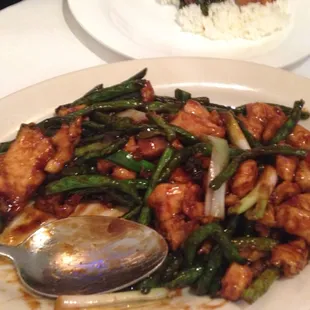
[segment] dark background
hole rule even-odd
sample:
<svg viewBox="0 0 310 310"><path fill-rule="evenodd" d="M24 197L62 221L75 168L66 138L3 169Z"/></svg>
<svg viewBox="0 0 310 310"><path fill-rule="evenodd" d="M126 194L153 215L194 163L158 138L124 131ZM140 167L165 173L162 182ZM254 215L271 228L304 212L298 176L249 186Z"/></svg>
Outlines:
<svg viewBox="0 0 310 310"><path fill-rule="evenodd" d="M0 0L0 10L10 5L20 2L22 0Z"/></svg>

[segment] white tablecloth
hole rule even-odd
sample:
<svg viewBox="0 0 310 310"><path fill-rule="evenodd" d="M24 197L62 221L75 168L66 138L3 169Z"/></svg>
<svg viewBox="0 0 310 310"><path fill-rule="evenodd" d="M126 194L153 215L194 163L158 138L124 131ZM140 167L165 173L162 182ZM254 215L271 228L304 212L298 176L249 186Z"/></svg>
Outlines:
<svg viewBox="0 0 310 310"><path fill-rule="evenodd" d="M23 88L44 80L66 73L97 65L115 61L122 60L122 58L110 52L98 44L83 32L71 16L65 1L59 0L25 0L18 4L0 11L0 98ZM298 74L310 78L310 58L288 69Z"/></svg>

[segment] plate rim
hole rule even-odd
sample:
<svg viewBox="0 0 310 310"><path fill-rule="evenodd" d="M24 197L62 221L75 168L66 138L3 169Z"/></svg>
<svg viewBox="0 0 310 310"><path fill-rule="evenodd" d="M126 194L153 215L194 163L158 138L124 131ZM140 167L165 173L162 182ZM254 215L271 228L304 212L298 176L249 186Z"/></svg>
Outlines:
<svg viewBox="0 0 310 310"><path fill-rule="evenodd" d="M127 59L112 63L101 64L80 69L58 75L38 82L22 88L11 93L5 96L0 98L0 106L2 101L6 100L15 95L37 86L42 85L49 82L57 79L69 77L74 75L80 73L93 70L100 70L100 68L115 66L119 66L125 64L138 63L159 62L174 61L178 60L191 61L216 62L221 62L234 63L249 67L258 68L264 68L271 71L281 73L288 76L293 76L301 80L310 82L310 76L309 78L287 70L284 68L274 67L264 64L255 63L248 60L239 60L222 58L208 57L186 56L176 56L170 57L169 56L165 57L136 59Z"/></svg>
<svg viewBox="0 0 310 310"><path fill-rule="evenodd" d="M76 0L66 0L67 6L71 15L79 25L86 33L89 36L104 47L109 49L120 56L132 59L141 59L154 58L156 57L161 58L169 56L168 54L162 56L146 55L140 51L144 48L139 48L139 46L133 42L130 41L130 45L134 51L130 53L126 52L127 49L122 48L118 47L118 43L113 43L105 41L99 36L89 29L93 27L85 24L78 15L76 11L76 7L79 2ZM269 53L273 53L275 49L282 50L282 44L288 39L286 38L280 42L278 46L265 54L258 56L245 60L246 61L254 62L260 64L264 65L268 65L277 68L285 68L293 65L307 58L310 54L310 44L306 50L299 52L298 56L293 59L287 60L281 60L281 57L274 57L277 55L273 55L273 62L267 61ZM290 1L302 1L306 2L306 0L287 0ZM188 57L200 57L193 55L188 55ZM288 36L294 37L289 32ZM228 59L230 58L224 57L222 59ZM309 21L309 27L310 25L310 19Z"/></svg>

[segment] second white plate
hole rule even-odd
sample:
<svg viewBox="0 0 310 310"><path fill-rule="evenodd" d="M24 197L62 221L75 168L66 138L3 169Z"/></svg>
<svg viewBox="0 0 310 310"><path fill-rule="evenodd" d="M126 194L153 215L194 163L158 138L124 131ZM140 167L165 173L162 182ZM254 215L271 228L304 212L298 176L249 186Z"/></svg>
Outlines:
<svg viewBox="0 0 310 310"><path fill-rule="evenodd" d="M233 41L212 41L201 36L183 32L173 19L177 8L170 6L161 6L154 0L135 0L131 1L125 0L67 0L70 9L74 17L86 32L99 42L117 53L130 58L136 59L156 57L181 56L212 57L247 60L275 67L284 67L292 64L306 57L310 52L310 42L307 38L310 34L310 8L307 0L289 0L293 16L291 25L284 31L262 40L256 41L237 40Z"/></svg>

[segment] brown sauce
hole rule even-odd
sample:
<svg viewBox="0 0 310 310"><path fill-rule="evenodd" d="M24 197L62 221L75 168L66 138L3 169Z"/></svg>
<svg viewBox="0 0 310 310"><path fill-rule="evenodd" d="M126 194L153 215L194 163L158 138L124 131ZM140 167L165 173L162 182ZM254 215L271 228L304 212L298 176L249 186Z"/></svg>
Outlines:
<svg viewBox="0 0 310 310"><path fill-rule="evenodd" d="M21 292L21 297L26 303L29 308L29 309L33 310L37 310L41 308L41 304L39 300L38 299L21 288L19 290L20 294Z"/></svg>

